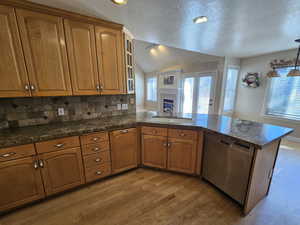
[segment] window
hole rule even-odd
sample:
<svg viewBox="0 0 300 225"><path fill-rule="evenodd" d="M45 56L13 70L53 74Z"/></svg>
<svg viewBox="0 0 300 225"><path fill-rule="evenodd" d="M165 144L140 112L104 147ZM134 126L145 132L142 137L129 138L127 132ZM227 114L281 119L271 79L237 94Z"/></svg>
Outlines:
<svg viewBox="0 0 300 225"><path fill-rule="evenodd" d="M151 101L156 102L157 100L157 78L155 77L151 77L147 78L147 101Z"/></svg>
<svg viewBox="0 0 300 225"><path fill-rule="evenodd" d="M228 68L227 73L225 90L224 97L224 101L223 112L231 112L234 110L237 84L239 70L236 68Z"/></svg>
<svg viewBox="0 0 300 225"><path fill-rule="evenodd" d="M270 79L268 94L266 100L265 114L282 118L293 119L300 120L300 77L287 77L288 72L293 68L289 67L285 68L281 68L276 70L280 75L280 77Z"/></svg>

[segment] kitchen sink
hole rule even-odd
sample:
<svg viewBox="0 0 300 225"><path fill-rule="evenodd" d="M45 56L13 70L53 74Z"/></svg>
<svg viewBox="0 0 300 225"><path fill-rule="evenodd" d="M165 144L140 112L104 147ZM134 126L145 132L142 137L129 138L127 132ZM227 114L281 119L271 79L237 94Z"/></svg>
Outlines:
<svg viewBox="0 0 300 225"><path fill-rule="evenodd" d="M192 118L177 117L167 116L153 116L151 120L151 121L155 122L170 123L190 123L192 122Z"/></svg>

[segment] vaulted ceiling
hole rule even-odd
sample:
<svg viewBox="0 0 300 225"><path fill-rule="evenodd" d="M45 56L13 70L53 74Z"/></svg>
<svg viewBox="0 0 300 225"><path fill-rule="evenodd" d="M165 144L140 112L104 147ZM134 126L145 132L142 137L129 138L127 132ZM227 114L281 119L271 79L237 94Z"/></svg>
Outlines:
<svg viewBox="0 0 300 225"><path fill-rule="evenodd" d="M135 55L135 60L145 73L156 71L160 71L169 67L178 65L191 64L197 62L201 63L210 62L216 62L222 59L219 57L210 55L202 54L198 52L194 52L166 46L158 46L148 42L138 41L134 41Z"/></svg>
<svg viewBox="0 0 300 225"><path fill-rule="evenodd" d="M295 38L300 38L300 0L128 0L128 4L122 7L113 5L110 0L31 0L34 2L40 3L81 13L106 19L123 24L133 33L136 39L199 52L212 55L238 57L245 57L294 48L298 47L294 42ZM198 16L208 16L209 22L202 24L194 24L192 19Z"/></svg>

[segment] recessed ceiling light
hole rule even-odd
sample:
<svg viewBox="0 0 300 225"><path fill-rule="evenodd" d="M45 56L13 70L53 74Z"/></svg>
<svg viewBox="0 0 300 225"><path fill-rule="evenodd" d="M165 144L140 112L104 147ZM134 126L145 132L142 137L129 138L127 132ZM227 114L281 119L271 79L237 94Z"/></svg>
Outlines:
<svg viewBox="0 0 300 225"><path fill-rule="evenodd" d="M112 2L118 5L126 5L128 0L111 0Z"/></svg>
<svg viewBox="0 0 300 225"><path fill-rule="evenodd" d="M204 23L208 21L208 18L205 16L199 16L201 17L197 17L193 19L193 22L197 24Z"/></svg>

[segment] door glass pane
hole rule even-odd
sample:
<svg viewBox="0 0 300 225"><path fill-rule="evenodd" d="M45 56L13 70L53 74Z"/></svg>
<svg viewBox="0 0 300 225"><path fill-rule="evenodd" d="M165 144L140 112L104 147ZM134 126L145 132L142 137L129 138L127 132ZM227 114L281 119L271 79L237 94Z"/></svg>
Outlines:
<svg viewBox="0 0 300 225"><path fill-rule="evenodd" d="M209 110L211 95L212 77L210 76L206 76L208 77L200 77L198 83L199 81L198 99L197 109L197 113L206 114L210 113L209 112Z"/></svg>
<svg viewBox="0 0 300 225"><path fill-rule="evenodd" d="M193 101L194 83L195 78L185 78L184 80L183 91L184 89L183 101L183 105L182 103L183 109L183 113L192 113L193 105Z"/></svg>

